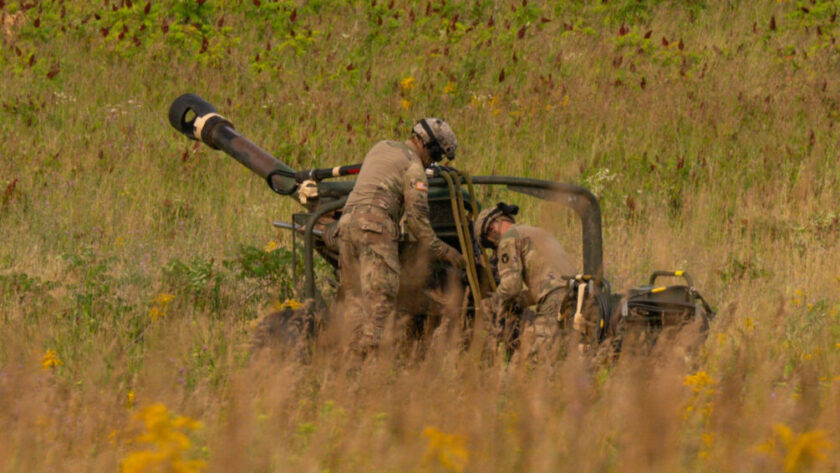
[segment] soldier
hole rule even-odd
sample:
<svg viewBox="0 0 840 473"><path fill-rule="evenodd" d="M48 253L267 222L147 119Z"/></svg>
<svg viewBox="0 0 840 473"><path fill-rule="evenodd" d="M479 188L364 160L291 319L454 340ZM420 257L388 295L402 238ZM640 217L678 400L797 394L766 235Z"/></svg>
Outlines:
<svg viewBox="0 0 840 473"><path fill-rule="evenodd" d="M457 140L450 126L443 120L436 118L423 118L412 128L412 137L404 142L387 140L377 143L365 156L359 175L345 205L338 225L340 282L345 295L350 296L344 311L352 329L351 350L358 356L363 357L378 346L387 320L395 318L400 275L398 246L400 233L400 222L403 218L406 228L433 259L442 260L458 268L465 265L461 254L436 236L429 221L428 184L425 169L445 156L454 160Z"/></svg>
<svg viewBox="0 0 840 473"><path fill-rule="evenodd" d="M518 212L518 207L500 203L495 207L482 210L474 224L474 237L482 247L495 249L500 280L496 290L486 302L485 309L496 323L516 300L523 299L526 306L536 305L536 312L532 322L528 320L520 330L532 343L527 356L532 359L549 350L559 335L561 324L565 325L561 312L561 303L565 294L562 276L575 274L571 259L552 235L543 229L515 223L514 215Z"/></svg>

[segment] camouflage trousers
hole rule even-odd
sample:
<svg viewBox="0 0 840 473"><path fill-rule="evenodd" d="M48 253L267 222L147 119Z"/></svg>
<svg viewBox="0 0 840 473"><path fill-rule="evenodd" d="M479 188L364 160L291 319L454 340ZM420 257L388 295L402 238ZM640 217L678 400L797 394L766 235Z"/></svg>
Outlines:
<svg viewBox="0 0 840 473"><path fill-rule="evenodd" d="M345 297L343 310L348 327L351 331L350 349L355 356L364 357L380 344L387 323L395 318L400 273L397 225L384 210L371 206L357 206L346 210L339 222L339 273L341 288Z"/></svg>
<svg viewBox="0 0 840 473"><path fill-rule="evenodd" d="M543 297L536 306L534 315L532 320L527 321L522 331L522 337L526 344L526 355L529 360L545 359L557 349L560 343L561 334L564 330L563 324L557 319L561 309L562 291L554 290Z"/></svg>
<svg viewBox="0 0 840 473"><path fill-rule="evenodd" d="M562 299L562 291L553 291L540 300L533 311L527 309L514 311L508 306L503 305L494 297L485 300L485 313L492 318L489 324L492 339L497 343L501 343L510 351L520 349L524 351L523 355L529 360L534 361L548 358L558 346L562 330L562 325L558 320Z"/></svg>

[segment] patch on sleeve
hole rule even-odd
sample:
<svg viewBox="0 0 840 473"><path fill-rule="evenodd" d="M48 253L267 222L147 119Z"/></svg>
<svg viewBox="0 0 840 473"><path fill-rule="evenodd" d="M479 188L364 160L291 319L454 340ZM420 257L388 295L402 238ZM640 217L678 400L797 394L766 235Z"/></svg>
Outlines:
<svg viewBox="0 0 840 473"><path fill-rule="evenodd" d="M504 265L505 264L509 262L509 255L507 254L503 254L501 257L501 261Z"/></svg>
<svg viewBox="0 0 840 473"><path fill-rule="evenodd" d="M420 181L413 181L412 185L416 190L424 192L428 192L428 185L426 182Z"/></svg>

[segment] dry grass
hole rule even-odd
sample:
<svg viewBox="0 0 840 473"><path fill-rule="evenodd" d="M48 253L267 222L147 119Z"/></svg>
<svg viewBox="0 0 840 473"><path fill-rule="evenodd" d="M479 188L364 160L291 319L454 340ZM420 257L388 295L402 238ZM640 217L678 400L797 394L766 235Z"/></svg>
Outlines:
<svg viewBox="0 0 840 473"><path fill-rule="evenodd" d="M837 2L515 2L431 2L357 2L218 2L132 3L43 1L21 14L20 2L0 2L0 95L0 426L0 471L114 471L127 461L169 451L162 463L207 471L835 471L840 469L840 329L837 154ZM343 347L323 339L309 365L277 352L250 358L245 347L252 321L293 292L288 275L244 274L242 246L260 248L274 239L285 252L291 242L269 225L296 208L230 159L178 137L164 117L171 99L191 90L213 102L245 134L297 168L354 163L379 139L403 136L407 123L422 115L442 115L455 126L463 151L456 165L475 174L508 174L584 183L602 198L607 275L617 291L642 283L652 269L686 269L719 313L700 352L688 355L675 344L664 344L651 356L626 355L613 366L593 366L573 355L553 367L483 362L478 353L456 351L456 340L435 339L424 359L405 361L386 350L356 374L348 376ZM523 219L548 225L579 256L579 226L570 215L557 216L517 195L485 194L487 201L510 198L523 204ZM152 423L158 403L173 415ZM414 88L399 84L413 76Z"/></svg>

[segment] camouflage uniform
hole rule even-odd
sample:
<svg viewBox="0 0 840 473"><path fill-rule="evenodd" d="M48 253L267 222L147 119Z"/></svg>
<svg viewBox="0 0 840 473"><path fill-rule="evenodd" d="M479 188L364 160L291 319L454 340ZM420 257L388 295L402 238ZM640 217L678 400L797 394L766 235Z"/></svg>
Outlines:
<svg viewBox="0 0 840 473"><path fill-rule="evenodd" d="M400 220L404 218L406 228L435 259L447 259L461 256L457 251L436 237L429 220L428 183L421 159L409 145L395 141L381 141L374 146L366 156L354 187L345 205L339 224L339 264L342 289L348 298L344 311L353 331L351 348L355 353L363 356L378 345L387 321L393 320L396 311L395 302L398 294L400 269L398 248Z"/></svg>
<svg viewBox="0 0 840 473"><path fill-rule="evenodd" d="M500 282L490 301L492 311L499 315L505 306L523 296L527 305L536 304L536 314L532 323L526 323L522 330L524 337L533 341L527 356L532 357L541 351L549 350L559 334L560 325L558 321L565 284L561 276L574 274L575 270L571 260L559 243L551 234L540 228L518 224L514 224L501 235L497 251Z"/></svg>

